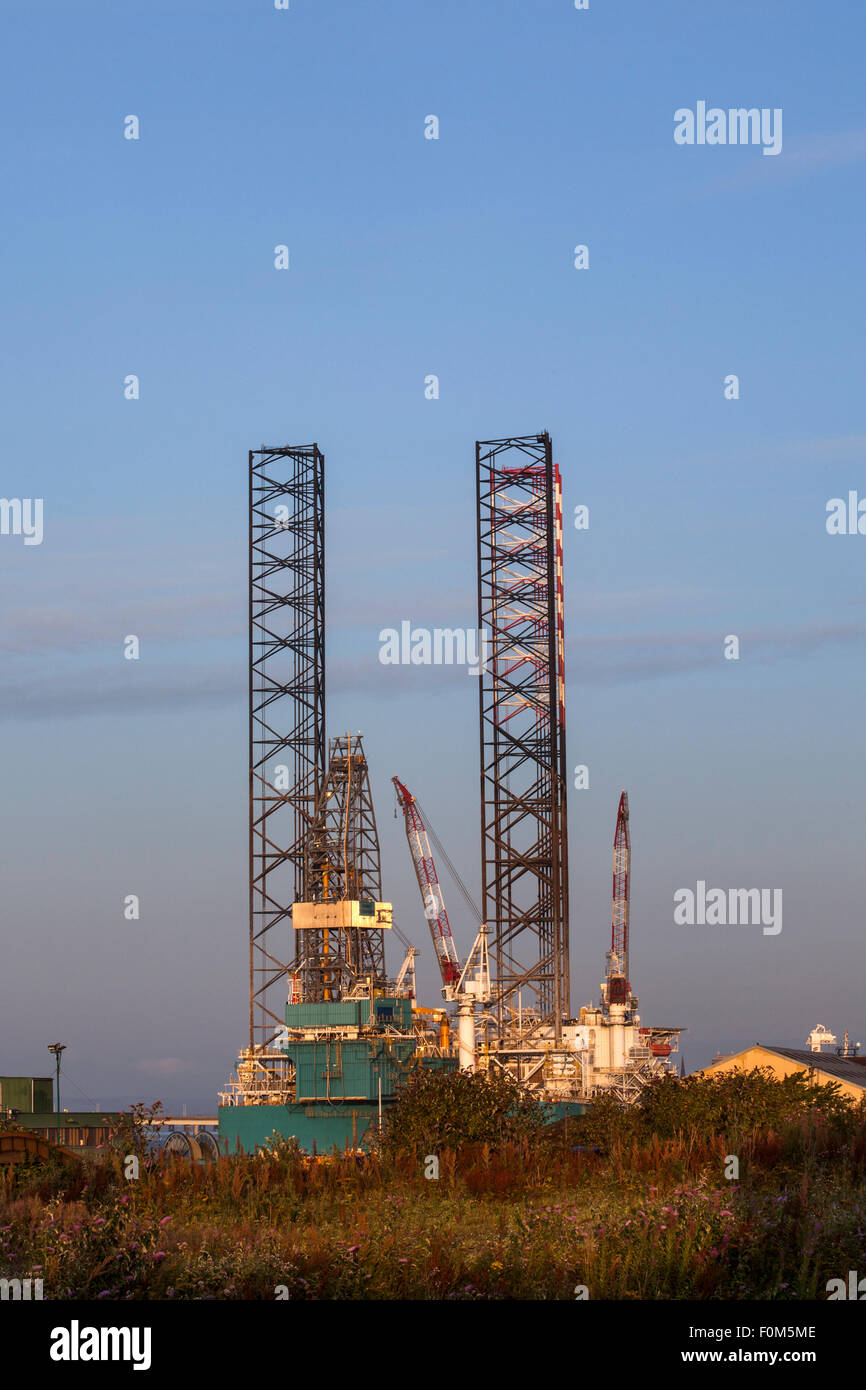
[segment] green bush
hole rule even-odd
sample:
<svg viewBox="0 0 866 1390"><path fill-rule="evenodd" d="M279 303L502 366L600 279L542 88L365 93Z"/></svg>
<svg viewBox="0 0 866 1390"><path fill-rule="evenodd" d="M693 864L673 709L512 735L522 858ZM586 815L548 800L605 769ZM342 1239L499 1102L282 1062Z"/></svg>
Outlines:
<svg viewBox="0 0 866 1390"><path fill-rule="evenodd" d="M739 1070L707 1076L694 1075L681 1080L665 1076L646 1090L641 1101L642 1118L648 1132L666 1138L695 1130L704 1133L725 1133L730 1138L755 1129L776 1129L799 1117L811 1115L830 1121L843 1121L853 1108L841 1093L837 1083L813 1084L803 1071L778 1080L766 1069L756 1068L749 1073Z"/></svg>
<svg viewBox="0 0 866 1390"><path fill-rule="evenodd" d="M544 1128L543 1108L510 1077L503 1073L435 1072L422 1070L401 1093L387 1115L381 1141L382 1151L388 1154L407 1151L421 1156L473 1144L501 1144L539 1140Z"/></svg>
<svg viewBox="0 0 866 1390"><path fill-rule="evenodd" d="M863 1132L866 1121L866 1106L852 1104L841 1092L837 1083L813 1084L803 1071L778 1080L766 1069L756 1068L748 1073L741 1070L710 1075L695 1075L680 1079L673 1076L660 1077L646 1088L636 1106L626 1107L606 1093L592 1100L575 1128L580 1144L599 1144L607 1152L615 1140L627 1146L686 1136L706 1137L724 1134L731 1142L758 1131L782 1131L796 1124L804 1137L810 1126L821 1125L836 1144L846 1144Z"/></svg>

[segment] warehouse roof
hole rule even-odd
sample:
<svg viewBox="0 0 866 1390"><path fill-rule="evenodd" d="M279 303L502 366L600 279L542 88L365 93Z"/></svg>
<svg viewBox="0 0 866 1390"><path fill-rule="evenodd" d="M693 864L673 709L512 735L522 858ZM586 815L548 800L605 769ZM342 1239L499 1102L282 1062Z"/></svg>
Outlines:
<svg viewBox="0 0 866 1390"><path fill-rule="evenodd" d="M809 1049L796 1049L758 1043L756 1045L809 1068L813 1068L833 1077L850 1083L866 1090L866 1067L851 1058L841 1057L833 1053L815 1052Z"/></svg>

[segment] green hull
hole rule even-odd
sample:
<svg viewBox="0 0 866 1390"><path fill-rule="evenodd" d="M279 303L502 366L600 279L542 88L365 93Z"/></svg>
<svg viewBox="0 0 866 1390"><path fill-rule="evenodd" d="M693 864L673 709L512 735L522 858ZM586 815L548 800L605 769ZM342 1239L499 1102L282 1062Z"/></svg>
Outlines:
<svg viewBox="0 0 866 1390"><path fill-rule="evenodd" d="M359 1103L328 1105L319 1104L279 1106L223 1106L218 1109L220 1148L231 1154L236 1152L255 1153L273 1138L294 1138L305 1152L329 1153L336 1144L339 1152L360 1148L368 1129L378 1126L378 1104Z"/></svg>
<svg viewBox="0 0 866 1390"><path fill-rule="evenodd" d="M547 1123L554 1123L561 1120L586 1114L587 1106L585 1102L550 1102L545 1104L546 1118Z"/></svg>
<svg viewBox="0 0 866 1390"><path fill-rule="evenodd" d="M220 1145L224 1152L256 1153L272 1138L294 1138L304 1152L323 1154L331 1152L336 1144L340 1152L363 1148L365 1136L378 1125L378 1104L360 1102L333 1104L298 1104L286 1106L222 1106L218 1110ZM587 1106L574 1102L554 1102L545 1106L548 1123L583 1114ZM388 1102L383 1104L383 1114L387 1112Z"/></svg>

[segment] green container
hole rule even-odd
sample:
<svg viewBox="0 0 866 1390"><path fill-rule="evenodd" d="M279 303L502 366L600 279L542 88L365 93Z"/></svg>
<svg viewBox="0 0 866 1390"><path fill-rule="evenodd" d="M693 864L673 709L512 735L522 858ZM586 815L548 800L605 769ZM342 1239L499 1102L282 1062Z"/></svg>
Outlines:
<svg viewBox="0 0 866 1390"><path fill-rule="evenodd" d="M334 1002L286 1004L286 1023L288 1028L336 1027L358 1027L361 1022L361 1003L357 1001ZM363 1007L367 1009L366 1000Z"/></svg>
<svg viewBox="0 0 866 1390"><path fill-rule="evenodd" d="M0 1077L0 1110L14 1109L30 1113L41 1113L53 1111L55 1106L54 1082L52 1077Z"/></svg>
<svg viewBox="0 0 866 1390"><path fill-rule="evenodd" d="M375 997L371 1000L290 1004L286 1006L285 1016L287 1028L362 1027L372 1027L410 1029L412 1025L412 1001L407 998L386 997Z"/></svg>

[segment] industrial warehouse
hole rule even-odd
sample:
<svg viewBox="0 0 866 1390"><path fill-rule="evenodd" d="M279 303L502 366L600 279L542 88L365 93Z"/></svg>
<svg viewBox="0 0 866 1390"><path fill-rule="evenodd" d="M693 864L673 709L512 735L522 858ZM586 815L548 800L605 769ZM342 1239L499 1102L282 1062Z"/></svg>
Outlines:
<svg viewBox="0 0 866 1390"><path fill-rule="evenodd" d="M219 1133L223 1148L255 1152L275 1136L293 1139L310 1152L358 1147L416 1069L506 1072L544 1103L551 1120L582 1111L588 1099L607 1091L632 1104L652 1078L674 1071L679 1027L642 1027L629 976L630 836L627 792L620 797L614 834L611 936L600 1002L570 1013L562 514L562 483L550 436L545 433L477 442L475 450L478 601L480 798L481 888L477 907L415 795L396 774L392 778L442 984L442 1004L424 1005L415 998L415 946L396 927L381 873L379 841L365 746L359 732L326 736L325 459L317 445L264 448L250 452L249 685L249 1036L220 1098ZM454 942L436 859L446 864L478 927L474 942ZM397 935L405 953L400 967L389 974L385 942Z"/></svg>

